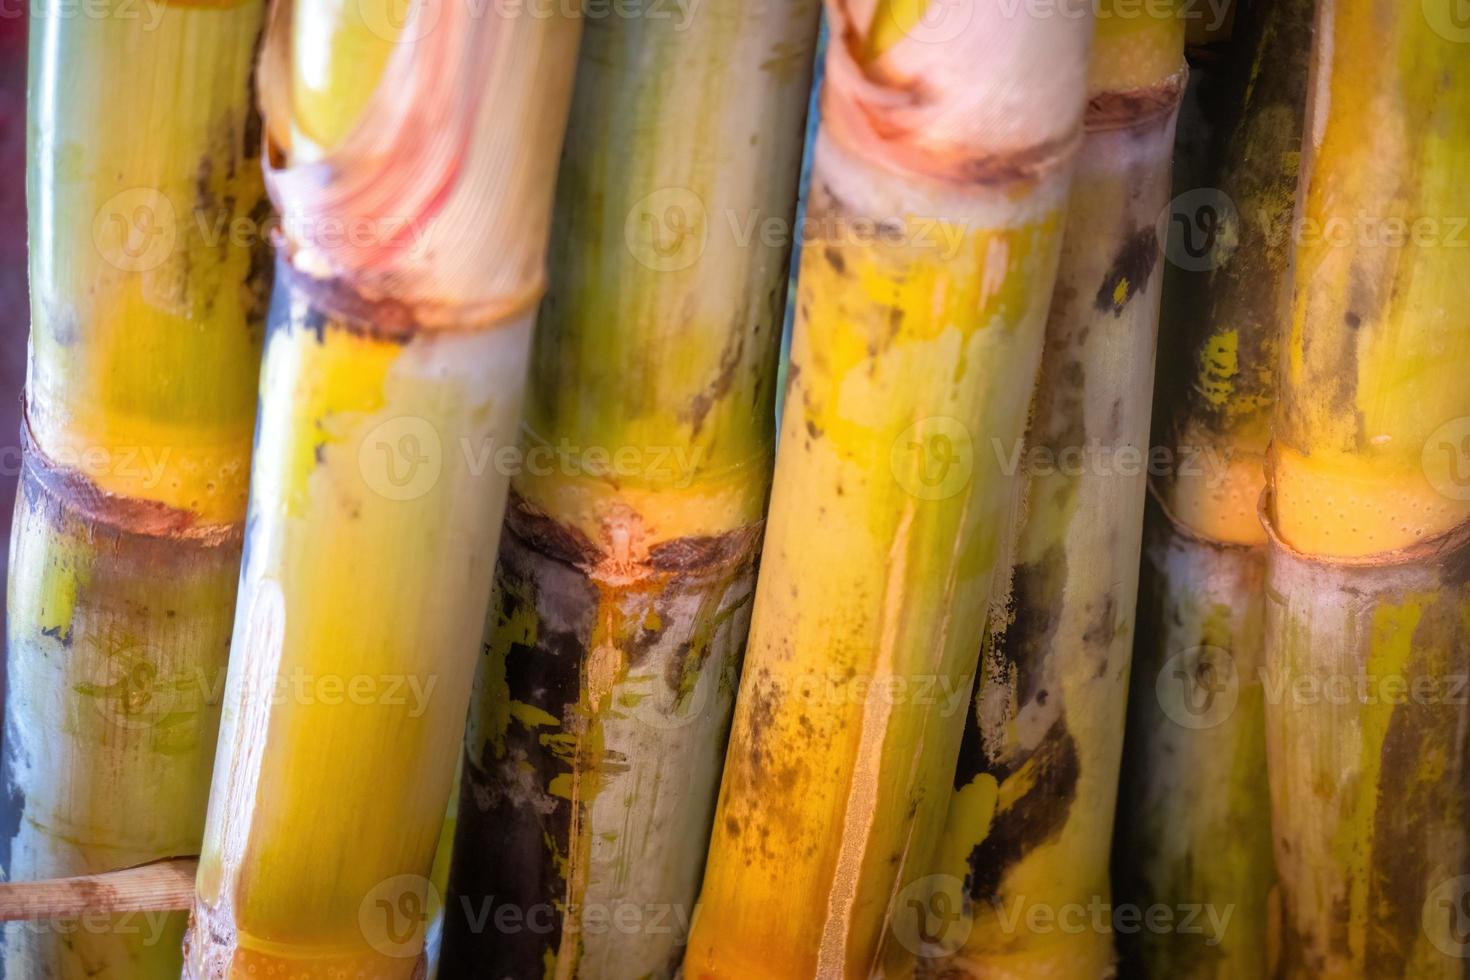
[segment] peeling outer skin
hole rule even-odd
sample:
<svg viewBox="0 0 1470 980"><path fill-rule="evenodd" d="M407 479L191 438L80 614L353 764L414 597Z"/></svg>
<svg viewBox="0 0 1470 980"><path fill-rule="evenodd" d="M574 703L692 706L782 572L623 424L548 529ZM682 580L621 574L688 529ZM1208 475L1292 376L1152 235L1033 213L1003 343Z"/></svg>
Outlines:
<svg viewBox="0 0 1470 980"><path fill-rule="evenodd" d="M123 533L176 539L206 546L239 546L243 538L243 522L224 524L201 524L195 514L156 501L127 498L102 491L83 473L51 462L35 440L29 421L28 412L23 405L22 430L23 482L30 488L47 495L63 508L88 521Z"/></svg>
<svg viewBox="0 0 1470 980"><path fill-rule="evenodd" d="M884 32L874 18L897 16L883 0L828 0L827 11L831 34L822 99L823 128L833 140L871 162L899 172L910 172L948 181L991 184L1038 180L1071 161L1080 139L1081 106L1074 99L1085 75L1092 23L1088 16L1066 19L1067 30L1059 30L1054 18L1036 18L1024 27L1004 17L1003 4L975 3L959 6L968 20L960 34L941 45L908 35L874 58L864 51ZM978 80L973 65L983 61L1012 66L1011 73L999 66Z"/></svg>
<svg viewBox="0 0 1470 980"><path fill-rule="evenodd" d="M412 6L404 33L358 121L341 143L315 162L293 159L290 88L291 2L273 3L259 73L267 142L266 185L281 214L293 266L319 279L349 281L365 302L410 306L406 319L427 329L456 329L515 318L536 303L545 287L545 251L556 168L524 166L517 161L556 159L573 82L569 73L537 70L572 59L580 36L581 18L490 15L455 0L422 0ZM364 224L369 235L339 234L344 222Z"/></svg>
<svg viewBox="0 0 1470 980"><path fill-rule="evenodd" d="M1282 884L1281 977L1361 977L1462 978L1466 967L1462 912L1470 864L1470 722L1464 688L1470 673L1470 522L1416 547L1364 557L1327 559L1296 552L1266 522L1270 537L1265 684L1280 695L1267 700L1266 716L1275 852ZM1270 501L1263 495L1263 521Z"/></svg>
<svg viewBox="0 0 1470 980"><path fill-rule="evenodd" d="M1112 871L1119 906L1213 907L1220 914L1232 908L1228 922L1201 917L1198 932L1119 934L1120 974L1158 980L1182 976L1197 980L1253 980L1270 975L1275 919L1274 874L1265 758L1263 657L1265 547L1207 541L1172 523L1155 497L1148 512L1126 742Z"/></svg>
<svg viewBox="0 0 1470 980"><path fill-rule="evenodd" d="M446 976L659 977L675 976L698 890L750 609L761 527L754 524L717 537L662 542L636 571L614 566L611 581L601 575L609 562L583 537L513 497L500 555L485 656L480 667L463 779L456 854L447 907L443 967ZM460 909L492 910L502 904L536 911L530 928L504 933L467 920ZM608 921L637 910L640 927L634 935L577 921L585 907Z"/></svg>

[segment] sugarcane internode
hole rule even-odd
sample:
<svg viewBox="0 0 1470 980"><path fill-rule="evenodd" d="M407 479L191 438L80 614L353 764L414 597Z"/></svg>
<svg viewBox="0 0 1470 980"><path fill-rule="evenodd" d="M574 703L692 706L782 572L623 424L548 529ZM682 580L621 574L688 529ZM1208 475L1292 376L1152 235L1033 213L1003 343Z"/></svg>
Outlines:
<svg viewBox="0 0 1470 980"><path fill-rule="evenodd" d="M1433 238L1353 235L1345 245L1314 235L1293 240L1291 303L1280 334L1279 386L1262 517L1271 535L1266 587L1266 685L1286 695L1265 708L1275 853L1281 893L1280 976L1460 977L1464 973L1463 910L1452 895L1470 860L1470 764L1466 757L1470 710L1463 698L1301 697L1303 677L1325 692L1336 677L1445 679L1470 673L1470 498L1440 486L1425 456L1441 452L1442 428L1470 415L1463 365L1470 354L1470 325L1464 318L1467 284L1461 251ZM1324 227L1365 212L1381 223L1470 214L1470 189L1456 176L1470 155L1470 48L1443 34L1417 6L1386 8L1368 1L1319 6L1297 222Z"/></svg>
<svg viewBox="0 0 1470 980"><path fill-rule="evenodd" d="M445 937L444 968L463 976L672 977L678 970L697 893L749 616L773 454L775 385L796 185L819 7L809 0L713 0L686 26L662 20L618 20L601 25L585 39L558 189L550 287L540 315L522 444L527 463L557 446L601 447L644 464L626 470L576 465L524 470L515 476L469 728ZM498 902L523 914L526 928L459 914Z"/></svg>
<svg viewBox="0 0 1470 980"><path fill-rule="evenodd" d="M275 6L260 69L272 196L286 217L264 361L248 537L217 763L186 956L188 977L409 978L425 971L424 938L438 898L431 875L444 823L508 486L506 477L446 447L493 445L511 441L520 412L534 308L542 287L554 161L562 138L581 23L574 17L515 17L439 0L418 0L398 32L385 32L361 8L304 0ZM357 682L357 696L274 696L278 679L302 676ZM340 236L344 218L387 229L403 214L417 235ZM422 700L362 687L363 677L400 681Z"/></svg>
<svg viewBox="0 0 1470 980"><path fill-rule="evenodd" d="M1089 445L1142 447L1146 443L1162 262L1156 219L1167 203L1175 114L1184 84L1182 19L1168 14L1131 20L1099 19L1093 49L1084 142L1067 209L1067 225L1027 437L1028 454L1014 514L1014 543L997 587L994 613L973 637L983 651L960 753L946 828L933 858L940 887L929 901L959 902L967 919L921 953L926 973L949 976L1105 975L1113 964L1112 928L1047 928L1021 909L1059 912L1109 904L1108 853L1123 730L1146 472L1110 455L1103 465L1036 465L1085 455Z"/></svg>
<svg viewBox="0 0 1470 980"><path fill-rule="evenodd" d="M1265 758L1264 710L1272 692L1263 685L1266 537L1257 515L1274 398L1278 330L1283 317L1303 122L1314 2L1240 5L1231 36L1191 52L1197 75L1176 152L1176 184L1156 387L1156 439L1172 447L1201 447L1221 464L1207 476L1180 468L1154 476L1146 532L1125 764L1119 803L1114 876L1120 901L1202 902L1235 910L1228 929L1213 948L1201 938L1143 932L1118 937L1123 967L1148 977L1253 978L1269 973L1274 953L1274 878Z"/></svg>
<svg viewBox="0 0 1470 980"><path fill-rule="evenodd" d="M988 445L1020 440L1034 383L1057 258L1070 164L1078 140L1090 24L1084 19L1008 19L997 7L981 6L947 40L905 32L888 3L857 8L829 6L832 29L808 207L818 236L803 243L787 397L751 631L699 910L684 963L685 977L862 977L911 971L917 950L886 926L908 914L913 883L929 876L966 715L928 698L872 693L929 677L962 691L973 675L992 579L1001 555L1012 480ZM1020 79L1038 113L1009 105L1001 88ZM840 682L817 702L798 694L828 675Z"/></svg>
<svg viewBox="0 0 1470 980"><path fill-rule="evenodd" d="M6 881L31 882L108 873L198 851L220 708L216 679L225 668L238 572L257 367L270 266L248 244L218 239L179 217L203 208L233 222L254 215L264 197L248 85L264 5L238 1L204 8L171 5L149 19L80 15L63 3L33 9L28 178L32 329L22 437L23 461L10 554L4 777L9 819L0 838L0 863ZM88 917L8 926L1 974L19 978L176 978L184 917L164 906L148 922L135 912L112 914L105 904Z"/></svg>

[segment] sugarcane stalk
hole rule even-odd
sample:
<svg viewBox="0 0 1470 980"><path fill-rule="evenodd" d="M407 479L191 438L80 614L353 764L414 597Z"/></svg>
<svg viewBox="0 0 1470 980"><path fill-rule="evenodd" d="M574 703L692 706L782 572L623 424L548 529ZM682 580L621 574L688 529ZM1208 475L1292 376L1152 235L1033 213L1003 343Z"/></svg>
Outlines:
<svg viewBox="0 0 1470 980"><path fill-rule="evenodd" d="M868 977L890 958L895 972L914 954L897 946L882 953L885 925L913 882L929 873L964 722L964 711L1013 482L989 443L1019 441L1036 376L1082 107L1090 20L1008 17L1000 5L976 4L960 22L922 21L923 5L832 3L831 34L800 272L790 377L752 625L701 899L684 968L685 977Z"/></svg>
<svg viewBox="0 0 1470 980"><path fill-rule="evenodd" d="M1024 495L1003 607L987 625L975 697L954 779L955 791L928 896L895 922L895 929L927 937L924 973L952 977L1104 976L1113 962L1112 933L1088 914L1083 928L1055 927L1069 910L1109 906L1108 853L1123 732L1145 488L1145 461L1161 276L1157 219L1168 200L1175 116L1186 74L1183 64L1184 20L1173 13L1129 19L1100 14L1094 41L1084 139L1069 203L1057 284L1046 329L1046 346L1026 441ZM1048 910L1053 927L1032 926L1036 906ZM949 921L932 921L944 907L957 912Z"/></svg>
<svg viewBox="0 0 1470 980"><path fill-rule="evenodd" d="M1263 514L1271 534L1266 595L1266 722L1274 840L1282 900L1280 976L1460 978L1466 964L1466 873L1470 871L1470 786L1464 680L1470 673L1470 608L1466 434L1470 416L1470 328L1462 230L1470 208L1470 188L1463 179L1470 157L1470 52L1443 5L1387 6L1363 0L1337 0L1318 9L1294 247L1291 309L1280 340L1278 401Z"/></svg>
<svg viewBox="0 0 1470 980"><path fill-rule="evenodd" d="M273 163L266 180L282 215L283 237L265 355L247 551L220 748L185 959L188 977L408 978L423 970L423 935L437 905L428 880L444 820L485 614L508 481L486 454L515 438L535 305L542 291L555 161L562 138L581 23L573 12L520 17L510 8L417 0L393 32L374 24L370 6L303 0L276 5L261 64L261 95ZM355 47L391 46L375 60Z"/></svg>
<svg viewBox="0 0 1470 980"><path fill-rule="evenodd" d="M259 134L248 89L264 5L255 1L132 9L113 3L98 17L50 3L32 19L29 193L32 324L23 439L24 465L11 543L4 778L15 823L5 828L0 862L11 882L96 874L198 851L202 832L238 576L256 380L270 265L259 248L266 205L259 170ZM78 929L33 925L7 929L4 973L14 977L177 977L184 916L175 914L156 932L122 919Z"/></svg>
<svg viewBox="0 0 1470 980"><path fill-rule="evenodd" d="M1291 224L1299 166L1313 7L1311 0L1239 5L1234 36L1207 71L1191 128L1210 130L1203 164L1178 181L1165 292L1157 398L1158 438L1167 465L1151 478L1158 504L1149 510L1114 872L1119 901L1135 908L1203 909L1198 931L1136 929L1119 936L1125 967L1145 977L1252 978L1268 975L1272 963L1274 878L1265 759L1263 664L1265 533L1257 517L1273 405L1277 331L1285 315Z"/></svg>
<svg viewBox="0 0 1470 980"><path fill-rule="evenodd" d="M528 465L516 476L466 747L462 800L446 922L444 968L447 976L672 977L680 963L700 880L746 631L774 449L774 382L818 7L812 0L711 0L687 23L655 18L597 21L584 40L558 191L549 288L539 319L521 448Z"/></svg>

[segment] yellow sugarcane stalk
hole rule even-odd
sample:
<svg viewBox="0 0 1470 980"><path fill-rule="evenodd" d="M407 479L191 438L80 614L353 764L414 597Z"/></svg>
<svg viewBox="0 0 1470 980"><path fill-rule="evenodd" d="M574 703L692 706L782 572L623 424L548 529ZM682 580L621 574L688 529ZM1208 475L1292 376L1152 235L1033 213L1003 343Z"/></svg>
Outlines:
<svg viewBox="0 0 1470 980"><path fill-rule="evenodd" d="M466 752L465 779L446 924L443 966L447 976L670 977L678 967L697 895L747 625L774 447L775 361L784 313L790 239L818 10L811 0L709 0L686 24L672 18L613 19L590 26L584 42L558 193L548 292L539 321L522 443L527 466L517 473Z"/></svg>
<svg viewBox="0 0 1470 980"><path fill-rule="evenodd" d="M882 954L885 924L931 866L950 784L1013 481L990 444L1019 442L1036 375L1084 96L1089 19L1010 17L996 2L967 5L958 21L922 17L923 4L832 3L832 29L801 268L788 393L750 637L701 901L683 971L689 979L868 977L889 958L898 972L914 953L898 945Z"/></svg>
<svg viewBox="0 0 1470 980"><path fill-rule="evenodd" d="M1464 227L1470 211L1470 84L1470 45L1449 4L1384 5L1364 0L1335 0L1318 8L1294 255L1291 316L1283 331L1268 500L1262 510L1271 530L1266 631L1267 740L1275 845L1283 902L1281 976L1459 978L1466 963L1466 895L1470 893L1470 766L1465 735L1470 721L1462 684L1470 669L1470 588L1466 577L1470 414L1470 322Z"/></svg>
<svg viewBox="0 0 1470 980"><path fill-rule="evenodd" d="M119 2L85 16L59 3L35 11L32 23L29 195L32 325L25 414L24 469L11 545L4 782L16 809L0 855L7 881L102 873L197 851L202 833L238 574L256 380L270 265L261 245L266 208L259 170L259 131L247 90L264 6L256 1L132 8ZM184 917L124 914L114 918L28 923L7 928L4 973L14 977L177 977Z"/></svg>
<svg viewBox="0 0 1470 980"><path fill-rule="evenodd" d="M249 533L232 663L186 963L189 977L408 978L422 968L423 933L436 905L429 878L455 768L507 488L492 454L515 437L535 304L542 290L555 160L563 133L581 21L571 12L532 16L442 0L415 0L401 24L380 22L373 6L302 0L276 6L261 66L262 102L273 157L267 181L282 214L284 236L263 371Z"/></svg>
<svg viewBox="0 0 1470 980"><path fill-rule="evenodd" d="M1113 964L1108 859L1124 720L1145 487L1152 373L1162 272L1157 220L1168 199L1175 116L1186 74L1183 63L1184 20L1174 11L1128 18L1105 6L1097 16L1084 142L1068 208L1065 237L1025 453L1025 484L1006 606L989 624L972 713L954 780L956 790L928 894L895 922L895 930L925 937L925 972L957 977L1102 977Z"/></svg>
<svg viewBox="0 0 1470 980"><path fill-rule="evenodd" d="M1277 333L1286 313L1290 232L1298 175L1314 2L1310 0L1240 5L1232 41L1209 53L1194 117L1180 127L1210 134L1194 152L1205 164L1178 173L1161 331L1156 414L1165 467L1151 478L1157 501L1148 518L1114 874L1119 902L1143 910L1160 904L1182 915L1195 910L1198 930L1137 928L1119 937L1125 968L1146 977L1253 978L1269 974L1273 951L1274 883L1265 759L1263 664L1265 533L1257 517L1273 405Z"/></svg>

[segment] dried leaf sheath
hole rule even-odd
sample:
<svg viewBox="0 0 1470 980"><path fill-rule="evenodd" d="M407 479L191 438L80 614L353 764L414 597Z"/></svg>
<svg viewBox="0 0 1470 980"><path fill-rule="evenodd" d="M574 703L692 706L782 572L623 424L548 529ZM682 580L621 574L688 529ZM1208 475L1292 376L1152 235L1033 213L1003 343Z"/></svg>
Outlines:
<svg viewBox="0 0 1470 980"><path fill-rule="evenodd" d="M1267 742L1276 856L1282 892L1281 976L1461 978L1466 964L1463 911L1470 865L1470 713L1459 685L1470 672L1469 496L1464 479L1470 399L1463 366L1470 361L1470 284L1456 230L1470 211L1470 52L1437 6L1406 7L1342 0L1317 8L1289 319L1281 334L1278 401L1269 466L1271 493L1262 511L1273 531L1266 588Z"/></svg>
<svg viewBox="0 0 1470 980"><path fill-rule="evenodd" d="M539 293L556 154L561 141L580 23L572 17L515 17L439 0L416 1L383 66L373 97L361 100L359 63L330 58L312 44L344 33L363 38L363 8L310 1L278 6L264 62L263 92L275 168L268 174L286 232L266 351L250 523L235 646L188 953L188 976L410 977L420 963L431 867L452 780L508 484L484 455L512 439L520 410L534 301ZM284 92L296 72L320 95L298 118ZM334 146L296 140L303 128L319 134L335 110L341 139Z"/></svg>
<svg viewBox="0 0 1470 980"><path fill-rule="evenodd" d="M247 2L135 11L109 6L102 17L59 4L35 11L32 23L29 195L32 310L23 475L12 538L8 626L5 781L18 822L4 831L1 858L7 880L35 880L112 871L199 849L237 581L255 388L269 266L254 245L265 205L258 160L259 133L248 91L263 5ZM130 916L98 929L65 931L45 922L7 926L3 974L15 977L176 978L184 918Z"/></svg>
<svg viewBox="0 0 1470 980"><path fill-rule="evenodd" d="M550 253L551 288L541 310L522 443L529 462L566 447L558 464L519 473L496 574L496 591L468 738L459 835L446 928L445 969L455 975L667 977L677 968L697 895L746 630L773 454L775 355L782 322L789 241L818 7L807 0L710 0L689 21L615 18L590 28L583 42ZM495 928L484 916L508 907L536 917L542 928Z"/></svg>
<svg viewBox="0 0 1470 980"><path fill-rule="evenodd" d="M1037 367L1083 93L1088 22L1006 18L987 6L946 42L901 34L899 14L885 6L836 4L808 216L814 236L804 242L788 394L752 627L698 916L684 966L685 977L866 977L877 968L885 923L905 887L928 871L964 722L963 711L1011 484L990 449L991 439L1020 440ZM1036 99L1035 112L1015 113L1018 90Z"/></svg>
<svg viewBox="0 0 1470 980"><path fill-rule="evenodd" d="M1068 206L1067 225L1026 448L1025 486L1006 603L989 625L969 724L954 779L955 792L928 899L910 908L896 926L931 938L924 972L951 977L1102 977L1110 971L1114 953L1107 929L1030 929L1032 909L1090 908L1110 903L1108 860L1124 724L1144 503L1152 379L1163 260L1155 222L1167 203L1175 117L1184 82L1182 18L1100 18L1094 45L1086 132ZM950 922L936 917L947 902L959 914Z"/></svg>

